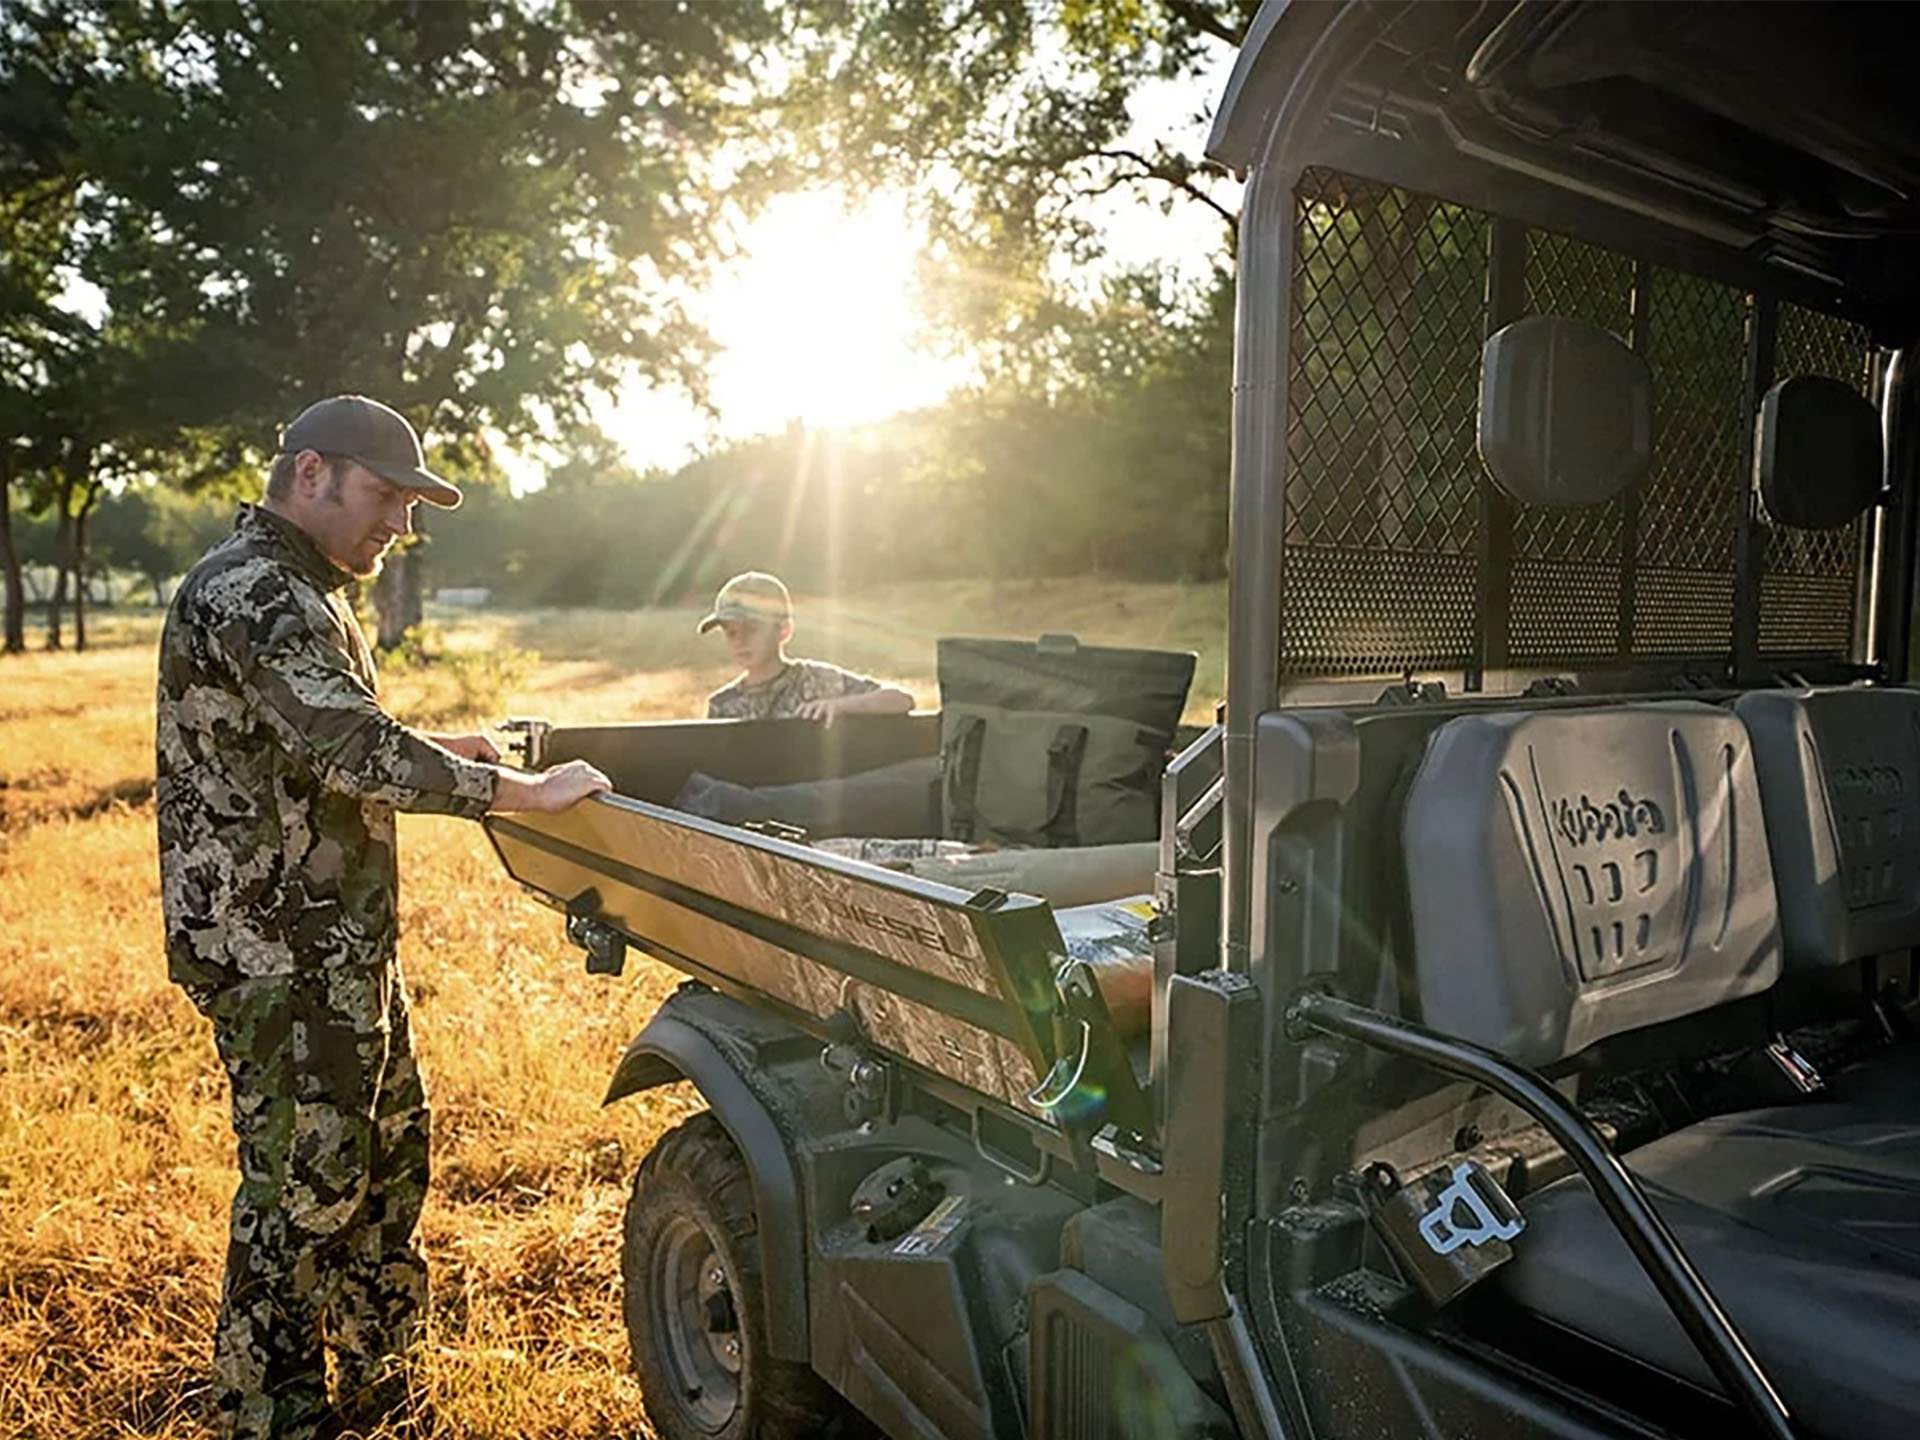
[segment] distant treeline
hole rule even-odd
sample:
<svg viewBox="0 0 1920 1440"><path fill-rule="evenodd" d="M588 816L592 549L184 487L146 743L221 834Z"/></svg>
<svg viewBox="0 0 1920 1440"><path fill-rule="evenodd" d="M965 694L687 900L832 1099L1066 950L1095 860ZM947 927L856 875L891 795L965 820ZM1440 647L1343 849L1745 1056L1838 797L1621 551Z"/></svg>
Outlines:
<svg viewBox="0 0 1920 1440"><path fill-rule="evenodd" d="M546 489L516 498L502 490L476 491L458 511L428 514L427 586L488 586L498 604L632 606L700 597L728 575L748 567L775 568L798 588L817 591L865 587L918 578L1090 576L1141 581L1217 581L1225 569L1231 405L1231 283L1221 276L1203 307L1116 303L1080 336L1055 373L1072 380L985 387L923 411L843 432L804 429L735 446L669 475L640 476L618 463L583 458L552 471Z"/></svg>
<svg viewBox="0 0 1920 1440"><path fill-rule="evenodd" d="M728 574L754 567L775 569L799 589L825 591L925 578L1091 575L1130 580L1213 580L1225 573L1229 393L1223 378L1218 394L1193 407L1140 398L1128 406L973 399L845 432L803 430L736 446L670 475L638 476L624 468L563 467L545 489L516 498L499 489L477 490L456 512L428 514L427 586L490 586L496 604L636 606L703 595Z"/></svg>
<svg viewBox="0 0 1920 1440"><path fill-rule="evenodd" d="M642 475L617 462L582 460L557 468L545 488L516 498L500 485L469 484L465 503L454 512L426 511L425 588L486 586L495 605L628 607L697 597L740 568L774 568L800 589L821 591L927 578L1094 575L1125 580L1213 580L1225 573L1229 393L1223 376L1217 392L1171 374L1139 379L1133 399L997 400L977 396L849 431L804 430L742 443L669 474ZM136 486L101 498L93 519L88 571L140 573L155 596L230 527L235 501ZM57 552L52 519L16 516L16 539L24 564L51 565Z"/></svg>
<svg viewBox="0 0 1920 1440"><path fill-rule="evenodd" d="M1230 451L1232 282L1222 274L1204 296L1171 297L1152 276L1127 277L1064 335L1044 369L981 385L921 411L838 432L791 426L785 434L734 444L672 473L637 474L601 437L587 436L538 491L515 497L486 463L465 471L466 503L451 513L422 508L424 589L486 587L501 606L628 606L698 598L741 568L773 568L804 591L861 588L917 578L1098 577L1133 581L1214 581L1224 576ZM89 520L86 571L142 574L155 595L230 527L235 502L164 484L134 484L102 492ZM61 550L52 517L14 510L15 543L22 564L54 564ZM437 433L442 446L472 438Z"/></svg>

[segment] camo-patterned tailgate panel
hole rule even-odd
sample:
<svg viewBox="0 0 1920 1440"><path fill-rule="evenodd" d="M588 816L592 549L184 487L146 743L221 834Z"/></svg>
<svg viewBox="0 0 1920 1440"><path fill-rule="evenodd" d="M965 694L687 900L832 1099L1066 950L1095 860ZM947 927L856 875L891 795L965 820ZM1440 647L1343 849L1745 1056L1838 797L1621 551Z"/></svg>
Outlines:
<svg viewBox="0 0 1920 1440"><path fill-rule="evenodd" d="M1005 1036L845 972L621 878L623 870L676 885L873 954L988 999L1018 1028L1019 1010L1002 992L975 915L963 908L958 891L951 901L906 892L891 876L870 880L842 872L826 855L753 835L715 833L633 802L618 799L587 803L558 815L517 815L488 825L509 872L522 883L563 901L592 888L599 897L598 915L669 953L658 957L670 963L679 956L822 1020L844 1007L873 1041L932 1071L1027 1112L1041 1114L1026 1098L1039 1082L1039 1057ZM576 854L556 853L541 842L556 842Z"/></svg>

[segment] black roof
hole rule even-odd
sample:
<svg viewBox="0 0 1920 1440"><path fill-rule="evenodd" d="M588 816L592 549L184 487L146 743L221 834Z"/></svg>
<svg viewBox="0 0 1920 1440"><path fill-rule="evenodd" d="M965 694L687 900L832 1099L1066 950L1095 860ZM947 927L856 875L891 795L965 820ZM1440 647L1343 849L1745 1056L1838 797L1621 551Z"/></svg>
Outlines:
<svg viewBox="0 0 1920 1440"><path fill-rule="evenodd" d="M1907 341L1920 314L1920 93L1915 77L1920 6L1846 3L1624 3L1620 0L1441 0L1282 4L1261 11L1230 82L1208 149L1215 158L1242 172L1267 155L1277 120L1287 164L1326 164L1644 252L1693 269L1715 271L1869 321L1887 344Z"/></svg>

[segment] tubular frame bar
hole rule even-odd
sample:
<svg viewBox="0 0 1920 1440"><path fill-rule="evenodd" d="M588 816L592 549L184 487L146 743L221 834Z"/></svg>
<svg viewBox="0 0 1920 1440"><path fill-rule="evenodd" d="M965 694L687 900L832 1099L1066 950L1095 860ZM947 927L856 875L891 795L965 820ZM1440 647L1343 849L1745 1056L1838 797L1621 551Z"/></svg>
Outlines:
<svg viewBox="0 0 1920 1440"><path fill-rule="evenodd" d="M1889 370L1884 412L1890 492L1882 512L1879 590L1876 607L1879 632L1871 642L1886 683L1910 684L1910 651L1915 588L1916 525L1920 523L1920 443L1920 374L1915 373L1920 356L1911 340L1895 353Z"/></svg>
<svg viewBox="0 0 1920 1440"><path fill-rule="evenodd" d="M1324 993L1304 992L1295 997L1287 1012L1288 1031L1315 1030L1414 1060L1457 1077L1480 1083L1524 1109L1566 1149L1607 1215L1731 1399L1748 1412L1760 1434L1775 1440L1793 1440L1796 1434L1789 1411L1736 1328L1628 1170L1582 1114L1535 1073L1512 1064L1495 1052Z"/></svg>

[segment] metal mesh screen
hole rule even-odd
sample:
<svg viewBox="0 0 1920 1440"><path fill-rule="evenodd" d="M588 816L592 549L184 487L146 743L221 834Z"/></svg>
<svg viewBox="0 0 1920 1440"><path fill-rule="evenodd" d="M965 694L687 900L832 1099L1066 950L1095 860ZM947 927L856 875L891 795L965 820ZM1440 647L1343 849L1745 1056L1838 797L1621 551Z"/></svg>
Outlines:
<svg viewBox="0 0 1920 1440"><path fill-rule="evenodd" d="M1571 512L1522 507L1514 515L1510 594L1510 661L1523 667L1609 658L1619 650L1622 546L1629 499L1618 497L1601 506ZM1524 276L1527 314L1556 314L1600 326L1631 343L1634 268L1627 258L1555 233L1529 232Z"/></svg>
<svg viewBox="0 0 1920 1440"><path fill-rule="evenodd" d="M1475 438L1488 221L1462 208L1321 171L1308 173L1296 197L1297 236L1288 423L1289 475L1282 542L1285 548L1282 665L1288 673L1357 674L1452 668L1466 664L1475 644L1475 555L1480 467Z"/></svg>
<svg viewBox="0 0 1920 1440"><path fill-rule="evenodd" d="M1637 601L1633 619L1633 653L1644 656L1730 652L1732 641L1735 547L1741 479L1748 304L1745 296L1732 288L1689 275L1655 269L1647 278L1647 357L1654 381L1654 459L1641 489L1637 560Z"/></svg>
<svg viewBox="0 0 1920 1440"><path fill-rule="evenodd" d="M1812 531L1777 525L1761 518L1762 565L1759 642L1762 653L1830 652L1848 650L1853 636L1865 518L1833 531ZM1872 349L1865 327L1785 302L1779 306L1774 372L1776 380L1811 374L1841 380L1871 397Z"/></svg>
<svg viewBox="0 0 1920 1440"><path fill-rule="evenodd" d="M1490 219L1474 211L1392 187L1311 169L1298 186L1287 431L1288 474L1283 525L1281 666L1290 677L1476 670L1486 576L1505 574L1510 665L1546 669L1630 657L1725 656L1733 649L1736 549L1748 457L1746 378L1752 298L1732 286L1635 262L1565 236L1535 231L1525 234L1524 310L1587 320L1639 345L1655 384L1654 465L1634 492L1585 511L1513 508L1510 549L1490 562L1475 434L1481 349L1488 325ZM1859 540L1856 529L1822 534L1771 529L1755 539L1766 546L1759 633L1762 648L1846 655L1851 645ZM1780 306L1777 374L1824 373L1865 385L1870 354L1860 327L1787 305Z"/></svg>

